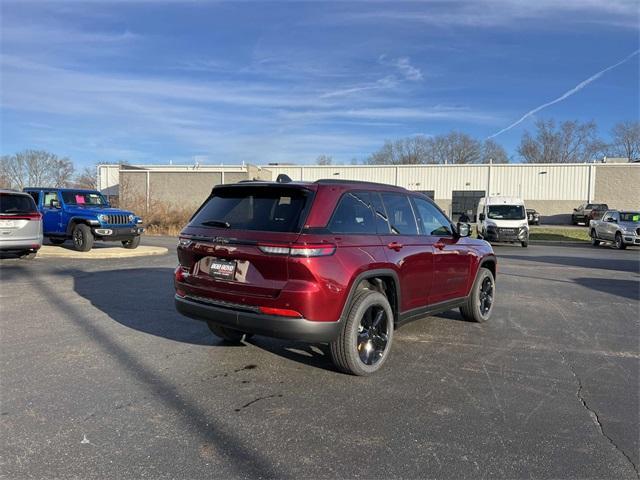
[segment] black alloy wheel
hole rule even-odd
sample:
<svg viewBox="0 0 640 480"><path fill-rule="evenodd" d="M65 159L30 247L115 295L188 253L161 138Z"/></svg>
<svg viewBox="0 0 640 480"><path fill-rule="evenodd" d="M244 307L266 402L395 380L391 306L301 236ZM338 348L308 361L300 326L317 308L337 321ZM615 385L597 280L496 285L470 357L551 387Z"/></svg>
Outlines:
<svg viewBox="0 0 640 480"><path fill-rule="evenodd" d="M383 357L388 346L390 323L385 310L381 305L371 305L365 312L360 322L358 329L358 334L356 342L360 360L366 365L372 366L378 363Z"/></svg>

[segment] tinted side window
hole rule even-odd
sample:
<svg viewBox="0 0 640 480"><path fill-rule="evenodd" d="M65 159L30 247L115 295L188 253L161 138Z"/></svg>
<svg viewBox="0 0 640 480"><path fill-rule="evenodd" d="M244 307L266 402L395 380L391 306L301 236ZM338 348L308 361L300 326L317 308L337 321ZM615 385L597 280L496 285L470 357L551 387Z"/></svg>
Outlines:
<svg viewBox="0 0 640 480"><path fill-rule="evenodd" d="M336 208L328 227L329 230L334 233L355 234L376 234L376 226L370 204L369 194L360 192L349 192L343 195Z"/></svg>
<svg viewBox="0 0 640 480"><path fill-rule="evenodd" d="M391 228L392 233L406 235L418 235L416 222L411 205L407 196L400 194L383 193L382 196Z"/></svg>
<svg viewBox="0 0 640 480"><path fill-rule="evenodd" d="M451 226L449 220L433 205L424 199L416 198L412 198L416 207L421 234L425 235L444 236L452 234Z"/></svg>
<svg viewBox="0 0 640 480"><path fill-rule="evenodd" d="M377 233L385 235L390 233L390 229L386 212L381 198L379 194L371 191L370 195L371 205L374 213L376 224L377 229Z"/></svg>
<svg viewBox="0 0 640 480"><path fill-rule="evenodd" d="M38 191L32 191L28 192L34 200L37 206L39 204L39 200L40 192Z"/></svg>

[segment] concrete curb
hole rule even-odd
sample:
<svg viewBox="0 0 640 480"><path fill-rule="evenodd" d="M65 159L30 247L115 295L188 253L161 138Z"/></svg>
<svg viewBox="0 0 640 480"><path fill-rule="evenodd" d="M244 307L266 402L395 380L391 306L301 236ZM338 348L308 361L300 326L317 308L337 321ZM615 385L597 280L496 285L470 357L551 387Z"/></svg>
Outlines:
<svg viewBox="0 0 640 480"><path fill-rule="evenodd" d="M37 255L37 258L63 258L88 260L99 259L122 258L126 258L147 256L164 255L168 253L168 249L163 247L143 246L131 250L120 247L97 247L88 252L81 252L58 246L42 246Z"/></svg>

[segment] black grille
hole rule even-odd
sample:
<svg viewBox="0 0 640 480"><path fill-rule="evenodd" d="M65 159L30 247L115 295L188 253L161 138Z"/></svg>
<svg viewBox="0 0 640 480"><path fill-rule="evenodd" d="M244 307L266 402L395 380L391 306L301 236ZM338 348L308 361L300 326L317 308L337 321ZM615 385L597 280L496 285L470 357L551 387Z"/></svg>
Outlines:
<svg viewBox="0 0 640 480"><path fill-rule="evenodd" d="M110 215L107 215L108 219L107 223L111 225L125 225L130 223L128 217L128 215L124 214L114 214Z"/></svg>

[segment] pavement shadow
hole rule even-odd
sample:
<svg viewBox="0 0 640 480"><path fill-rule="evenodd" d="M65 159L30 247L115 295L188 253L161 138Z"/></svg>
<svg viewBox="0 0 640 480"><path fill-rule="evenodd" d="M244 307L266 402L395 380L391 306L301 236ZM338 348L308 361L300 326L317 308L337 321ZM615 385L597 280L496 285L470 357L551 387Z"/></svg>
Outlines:
<svg viewBox="0 0 640 480"><path fill-rule="evenodd" d="M600 292L625 298L637 301L640 301L640 281L636 280L613 279L601 278L578 278L572 279L575 283L590 289Z"/></svg>
<svg viewBox="0 0 640 480"><path fill-rule="evenodd" d="M75 292L89 301L94 306L122 325L145 333L181 342L200 345L211 345L219 342L203 322L187 319L176 312L174 305L173 270L169 268L139 268L85 272L72 270L62 271L61 275L69 275L73 277Z"/></svg>
<svg viewBox="0 0 640 480"><path fill-rule="evenodd" d="M577 267L591 269L612 270L616 271L638 273L639 267L637 262L627 259L617 259L595 258L588 256L583 257L563 256L530 256L509 254L505 253L500 255L510 259L526 261L536 263L545 263L573 267Z"/></svg>
<svg viewBox="0 0 640 480"><path fill-rule="evenodd" d="M244 344L231 344L215 336L203 322L185 317L176 312L174 305L173 270L169 268L143 268L99 271L89 273L72 270L61 272L74 278L74 291L91 302L93 306L101 310L118 323L141 332L185 343L224 347L242 347ZM298 342L255 336L250 339L249 343L284 358L307 365L325 369L334 369L327 353L322 346L311 345Z"/></svg>

